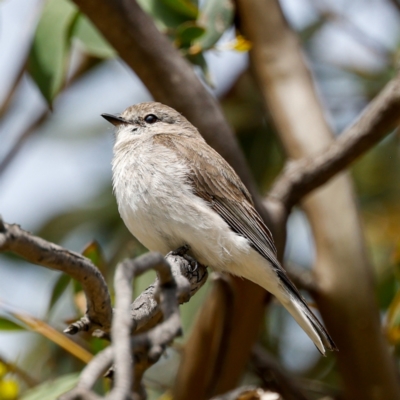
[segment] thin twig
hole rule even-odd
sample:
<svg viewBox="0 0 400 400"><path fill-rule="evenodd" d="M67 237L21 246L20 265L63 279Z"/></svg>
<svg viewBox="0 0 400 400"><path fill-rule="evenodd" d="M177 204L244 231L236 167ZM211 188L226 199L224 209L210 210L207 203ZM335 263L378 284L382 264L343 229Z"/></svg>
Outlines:
<svg viewBox="0 0 400 400"><path fill-rule="evenodd" d="M131 390L132 368L131 347L134 354L134 392L138 398L143 398L143 391L141 383L144 372L159 359L165 348L173 339L181 334L181 328L178 304L188 300L204 283L207 277L206 267L196 263L197 274L192 265L193 260L185 255L172 252L164 259L159 253L148 253L134 260L126 260L118 265L115 278L116 298L116 307L112 327L112 345L96 355L93 359L83 370L76 388L64 395L62 400L70 400L79 398L79 390L90 391L97 380L114 361L116 368L108 371L106 376L115 378L115 383L113 389L106 398L119 399L126 399ZM130 301L132 294L130 280L149 269L155 269L157 273L157 281L151 286L152 290L147 290L139 297L144 309L136 315L139 320L135 321L135 305L136 301L130 306ZM159 312L164 318L164 322L154 327L154 320L158 320ZM131 330L146 331L130 338ZM160 306L154 302L159 297Z"/></svg>
<svg viewBox="0 0 400 400"><path fill-rule="evenodd" d="M294 378L287 373L272 356L265 351L261 345L257 344L253 348L251 356L251 363L257 374L263 381L263 387L280 393L285 400L307 400L308 398L301 390L295 378Z"/></svg>
<svg viewBox="0 0 400 400"><path fill-rule="evenodd" d="M32 122L30 126L22 132L6 155L0 162L0 175L4 172L7 167L12 161L28 138L41 126L48 116L48 110L44 110L39 116L36 120Z"/></svg>
<svg viewBox="0 0 400 400"><path fill-rule="evenodd" d="M22 63L22 64L19 71L14 80L11 87L4 100L0 107L0 118L2 118L5 114L9 108L10 105L17 90L24 75L26 67L26 61Z"/></svg>

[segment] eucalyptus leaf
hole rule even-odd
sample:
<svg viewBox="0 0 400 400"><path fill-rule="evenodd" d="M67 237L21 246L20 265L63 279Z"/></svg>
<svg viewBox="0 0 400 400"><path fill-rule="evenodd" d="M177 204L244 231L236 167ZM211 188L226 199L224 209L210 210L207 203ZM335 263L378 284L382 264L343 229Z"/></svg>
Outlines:
<svg viewBox="0 0 400 400"><path fill-rule="evenodd" d="M55 97L61 89L66 79L68 59L70 48L70 30L78 13L77 7L67 0L48 0L45 4L40 20L37 27L31 48L28 61L28 70L33 79L47 102L51 105Z"/></svg>
<svg viewBox="0 0 400 400"><path fill-rule="evenodd" d="M49 381L43 383L25 392L20 398L20 400L53 400L58 398L62 394L72 389L77 383L79 379L79 373L72 373L70 374L64 375L56 379Z"/></svg>
<svg viewBox="0 0 400 400"><path fill-rule="evenodd" d="M198 38L195 42L202 50L207 50L214 46L224 33L233 23L234 11L234 5L232 0L206 0L201 10L199 17L197 21L198 25L203 26L206 30L205 34Z"/></svg>
<svg viewBox="0 0 400 400"><path fill-rule="evenodd" d="M205 33L205 29L202 27L196 24L196 22L189 21L182 24L177 28L176 34L176 38L179 43L184 46L186 45L187 46L191 44L194 40L200 37Z"/></svg>
<svg viewBox="0 0 400 400"><path fill-rule="evenodd" d="M193 20L193 18L186 16L181 13L177 12L161 0L138 0L138 2L143 9L145 11L152 17L157 27L163 32L174 36L175 30L181 24L188 21Z"/></svg>
<svg viewBox="0 0 400 400"><path fill-rule="evenodd" d="M95 240L93 240L86 245L82 252L82 255L91 260L93 264L97 266L97 268L101 271L103 275L105 274L106 266L106 262L105 258L104 253L99 243Z"/></svg>
<svg viewBox="0 0 400 400"><path fill-rule="evenodd" d="M86 53L93 56L104 59L111 58L115 57L117 54L113 47L111 46L97 29L87 17L80 13L74 24L71 35L78 40L82 45Z"/></svg>
<svg viewBox="0 0 400 400"><path fill-rule="evenodd" d="M394 298L391 303L388 309L387 319L386 324L386 332L390 343L395 344L400 344L400 290Z"/></svg>
<svg viewBox="0 0 400 400"><path fill-rule="evenodd" d="M197 6L193 4L190 0L162 0L164 4L168 6L173 10L178 13L184 16L189 18L196 19L198 15L198 10Z"/></svg>
<svg viewBox="0 0 400 400"><path fill-rule="evenodd" d="M53 289L51 298L50 300L48 309L50 310L62 295L67 287L71 280L69 276L65 274L61 274L57 280L55 284Z"/></svg>
<svg viewBox="0 0 400 400"><path fill-rule="evenodd" d="M199 53L194 55L190 55L190 54L186 56L189 61L193 64L198 66L201 70L204 79L207 84L212 88L215 86L210 74L208 66L205 58L203 53Z"/></svg>
<svg viewBox="0 0 400 400"><path fill-rule="evenodd" d="M4 317L0 317L0 331L18 331L25 330L25 328L19 324L3 316Z"/></svg>

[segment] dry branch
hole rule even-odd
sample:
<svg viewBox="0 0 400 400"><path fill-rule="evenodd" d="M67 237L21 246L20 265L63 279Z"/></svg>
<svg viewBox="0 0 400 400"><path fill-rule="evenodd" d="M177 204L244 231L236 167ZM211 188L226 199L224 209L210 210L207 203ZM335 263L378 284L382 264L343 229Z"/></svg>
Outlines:
<svg viewBox="0 0 400 400"><path fill-rule="evenodd" d="M98 328L107 332L111 325L112 311L110 297L106 283L100 272L90 260L77 253L65 249L55 244L48 242L41 238L37 237L22 229L18 225L3 223L0 218L0 251L10 251L21 256L29 262L66 273L74 279L80 282L85 293L87 301L87 310L81 327L87 330ZM70 333L75 333L79 330L76 325L76 329L70 329Z"/></svg>
<svg viewBox="0 0 400 400"><path fill-rule="evenodd" d="M329 147L315 155L290 162L282 175L278 178L269 194L270 199L282 201L288 210L306 195L326 182L331 178L351 164L354 160L374 146L377 142L396 128L400 121L400 74L391 80L379 94L368 106L358 120L342 133Z"/></svg>
<svg viewBox="0 0 400 400"><path fill-rule="evenodd" d="M96 381L105 370L114 361L116 365L116 370L112 369L112 375L115 379L114 387L107 397L113 399L125 399L130 397L132 382L132 350L134 355L135 365L134 392L139 399L143 396L141 381L144 371L159 359L165 348L173 339L181 334L181 328L179 312L179 301L188 300L201 286L198 281L192 286L190 282L183 278L183 274L172 268L166 259L157 253L148 253L134 260L126 260L118 265L115 277L116 299L116 307L112 327L112 345L101 352L91 361L83 371L76 387L61 398L65 400L78 399L82 392L89 393ZM130 303L132 295L131 280L149 269L155 269L158 277L156 293L160 300L160 307L163 318L163 322L150 330L130 338L132 327L131 308ZM186 259L184 254L173 252L166 257L182 257ZM203 269L203 284L206 277L203 266L198 264L197 269ZM188 260L189 270L193 271ZM141 355L139 360L137 354Z"/></svg>

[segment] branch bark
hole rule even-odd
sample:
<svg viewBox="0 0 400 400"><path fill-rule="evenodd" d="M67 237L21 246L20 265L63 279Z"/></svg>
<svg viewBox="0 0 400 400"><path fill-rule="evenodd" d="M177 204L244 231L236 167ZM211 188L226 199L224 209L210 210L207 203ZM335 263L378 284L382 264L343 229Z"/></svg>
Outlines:
<svg viewBox="0 0 400 400"><path fill-rule="evenodd" d="M391 80L373 101L366 108L360 118L341 134L338 139L334 141L326 148L311 157L305 157L290 163L275 183L269 194L270 198L284 203L288 210L301 199L313 190L319 187L348 166L361 155L370 149L380 140L396 128L400 122L400 73L395 78Z"/></svg>
<svg viewBox="0 0 400 400"><path fill-rule="evenodd" d="M165 348L171 341L181 334L181 326L179 312L179 300L184 299L188 300L200 286L198 285L193 288L188 280L184 279L182 274L175 272L166 259L158 253L148 253L133 260L126 260L118 265L115 277L116 305L112 326L112 345L101 352L91 361L83 371L76 387L61 397L65 400L77 399L83 396L98 398L91 390L96 381L109 365L114 361L116 365L116 371L112 370L112 374L107 375L115 377L114 387L106 397L113 400L130 398L132 382L132 349L135 356L135 372L140 372L134 379L134 392L137 398L145 398L141 385L142 376L144 371L159 359ZM164 321L148 331L130 338L132 327L131 309L130 305L132 294L131 279L150 269L156 270L158 278L156 294L159 293L160 306ZM138 353L143 353L147 356L136 364ZM170 256L177 256L173 252ZM198 268L204 268L200 264Z"/></svg>
<svg viewBox="0 0 400 400"><path fill-rule="evenodd" d="M85 317L82 320L83 324L79 324L73 329L71 328L69 333L75 333L79 330L78 325L85 330L91 330L98 328L107 332L111 327L112 310L110 297L106 283L100 272L90 260L77 253L69 251L55 244L48 242L25 231L15 224L11 225L3 222L0 217L0 251L10 251L24 258L29 262L43 266L47 268L64 272L81 283L87 300L87 309Z"/></svg>
<svg viewBox="0 0 400 400"><path fill-rule="evenodd" d="M345 399L400 399L400 390L393 363L389 355L387 346L381 333L378 308L375 302L372 270L366 254L362 231L353 199L353 190L348 176L341 174L321 189L310 195L302 204L311 223L316 245L317 255L314 271L317 285L316 300L328 328L340 350L337 354L339 367L343 378ZM333 140L314 90L311 76L305 64L297 38L287 25L277 0L238 0L243 33L254 44L251 53L251 63L266 105L272 116L288 155L292 158L312 157L329 147Z"/></svg>
<svg viewBox="0 0 400 400"><path fill-rule="evenodd" d="M219 104L201 83L188 63L172 45L167 38L158 31L150 17L141 10L136 1L120 0L73 0L92 21L118 52L120 56L136 73L156 100L169 105L181 112L197 127L208 143L218 151L234 168L251 193L258 211L277 238L273 215L264 207L241 151L230 128L224 118ZM229 390L240 377L248 359L253 344L258 334L266 297L265 291L253 283L236 278L232 279L236 299L231 317L233 321L241 319L242 324L232 331L228 343L228 358L224 358L223 377L221 390ZM213 333L213 325L196 326L193 331ZM219 316L219 304L207 311L215 316ZM199 373L214 366L199 364ZM191 388L192 381L186 379L179 384ZM283 237L281 241L281 245L276 246L282 251L283 247ZM201 335L196 345L201 348Z"/></svg>

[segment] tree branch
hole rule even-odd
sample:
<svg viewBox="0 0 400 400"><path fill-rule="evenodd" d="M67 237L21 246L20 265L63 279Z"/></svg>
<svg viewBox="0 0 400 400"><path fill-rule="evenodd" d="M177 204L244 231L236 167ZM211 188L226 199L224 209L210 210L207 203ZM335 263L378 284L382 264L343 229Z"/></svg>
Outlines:
<svg viewBox="0 0 400 400"><path fill-rule="evenodd" d="M281 201L289 209L306 195L326 182L338 173L347 167L357 158L373 147L377 142L396 128L400 122L400 73L395 78L391 80L379 94L368 106L358 120L347 129L331 144L324 150L315 155L290 162L287 167L275 183L269 194L270 199Z"/></svg>
<svg viewBox="0 0 400 400"><path fill-rule="evenodd" d="M99 328L106 332L110 329L112 314L111 302L110 297L106 283L100 272L90 260L77 253L65 249L55 244L48 242L41 238L37 237L22 229L18 225L3 223L0 217L0 251L10 251L19 255L32 263L63 272L67 274L81 283L87 299L87 310L85 315L82 320L85 323L75 325L67 332L73 334L80 330L78 325L83 329L88 330Z"/></svg>
<svg viewBox="0 0 400 400"><path fill-rule="evenodd" d="M48 111L46 110L39 115L19 136L11 148L0 162L0 175L3 174L6 169L10 164L28 138L41 126L48 116Z"/></svg>
<svg viewBox="0 0 400 400"><path fill-rule="evenodd" d="M116 308L112 326L112 345L101 352L89 363L83 371L76 387L61 398L65 400L77 399L84 392L90 391L98 378L114 360L117 370L112 369L108 376L115 376L115 384L107 398L118 399L127 399L131 393L132 367L131 347L135 356L135 373L139 372L135 377L134 391L140 399L142 395L141 380L145 370L159 359L165 348L173 339L181 334L181 328L179 312L179 301L188 300L201 286L198 281L192 286L177 270L171 267L167 260L157 253L148 253L134 260L126 260L118 265L115 277L116 299ZM132 294L131 283L132 278L150 269L155 269L158 276L157 287L155 293L160 299L160 309L165 321L148 331L130 338L132 327L131 308L130 303ZM184 255L173 252L167 256L175 260L181 256L187 261ZM202 278L207 277L203 270ZM139 353L141 359L136 363ZM180 266L179 271L186 268ZM204 269L200 264L197 268ZM190 259L187 264L190 266Z"/></svg>
<svg viewBox="0 0 400 400"><path fill-rule="evenodd" d="M316 250L314 273L317 289L314 298L328 329L340 350L336 355L343 380L344 398L374 399L378 390L380 397L388 400L400 398L400 387L395 369L381 331L379 312L374 295L373 272L367 256L362 229L356 207L351 182L346 174L339 174L336 178L302 201L313 232ZM326 151L335 140L324 118L323 111L315 91L312 77L308 69L297 37L287 24L278 0L238 0L243 33L253 44L250 54L253 70L266 105L289 157L300 160L304 157L310 159ZM374 112L362 117L359 122L360 131L367 132L366 127L372 127L379 132L373 138L376 142L397 119L398 99L392 104L374 103ZM371 145L370 139L363 139L352 151L355 134L350 134L348 139L337 139L345 142L348 150L343 160L351 160ZM333 150L332 165L339 165L341 158ZM388 97L392 90L396 99L397 86L389 84ZM386 109L390 118L381 120L381 115ZM282 200L293 203L290 196ZM291 196L297 196L295 191Z"/></svg>
<svg viewBox="0 0 400 400"><path fill-rule="evenodd" d="M279 364L272 356L265 351L261 345L257 344L253 347L251 358L251 363L259 376L263 382L263 387L280 393L285 400L307 400L308 398L302 391L297 383Z"/></svg>

